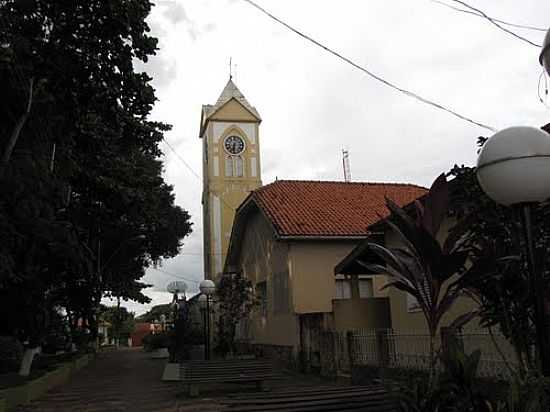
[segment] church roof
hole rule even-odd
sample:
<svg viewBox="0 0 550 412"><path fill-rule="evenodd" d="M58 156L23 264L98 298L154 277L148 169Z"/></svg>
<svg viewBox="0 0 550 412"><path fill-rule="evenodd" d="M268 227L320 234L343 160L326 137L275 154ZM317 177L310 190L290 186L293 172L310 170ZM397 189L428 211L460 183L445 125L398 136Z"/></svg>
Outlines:
<svg viewBox="0 0 550 412"><path fill-rule="evenodd" d="M203 105L203 117L205 120L216 112L231 99L235 99L256 117L260 120L262 119L256 109L250 104L232 80L231 78L230 78L219 97L215 105Z"/></svg>
<svg viewBox="0 0 550 412"><path fill-rule="evenodd" d="M404 206L427 193L427 189L412 184L320 181L300 181L280 180L255 190L250 194L248 200L255 202L271 223L279 238L309 237L320 238L342 238L365 237L369 232L369 226L388 216L389 212L385 204L385 197L390 198L400 206Z"/></svg>

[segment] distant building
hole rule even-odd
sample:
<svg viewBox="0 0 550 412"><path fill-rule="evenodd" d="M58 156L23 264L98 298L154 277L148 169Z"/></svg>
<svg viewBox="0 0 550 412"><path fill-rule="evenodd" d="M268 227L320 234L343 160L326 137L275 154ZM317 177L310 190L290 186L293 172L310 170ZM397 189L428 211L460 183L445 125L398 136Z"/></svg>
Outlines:
<svg viewBox="0 0 550 412"><path fill-rule="evenodd" d="M378 294L371 276L358 276L351 279L344 276L334 276L334 267L345 257L370 233L370 226L389 214L385 204L386 196L403 206L423 195L427 189L408 184L361 183L280 180L252 191L236 211L224 272L241 272L253 283L256 295L260 300L260 306L251 317L250 323L240 329L249 335L240 337L290 362L300 358L314 364L319 353L318 334L324 330L344 330L364 328L390 328L391 322L388 297Z"/></svg>
<svg viewBox="0 0 550 412"><path fill-rule="evenodd" d="M137 322L134 327L134 331L130 334L131 346L136 347L144 346L142 341L144 337L152 332L152 324L148 322Z"/></svg>

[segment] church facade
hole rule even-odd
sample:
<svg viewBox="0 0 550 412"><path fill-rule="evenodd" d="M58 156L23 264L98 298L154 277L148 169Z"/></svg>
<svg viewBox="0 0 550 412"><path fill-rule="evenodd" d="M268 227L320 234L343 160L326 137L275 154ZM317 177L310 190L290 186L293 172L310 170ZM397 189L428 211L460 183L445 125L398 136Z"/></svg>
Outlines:
<svg viewBox="0 0 550 412"><path fill-rule="evenodd" d="M203 245L205 278L216 281L222 273L228 247L235 211L250 192L262 185L261 176L259 126L261 122L261 117L255 108L250 104L230 78L215 105L203 105L201 114L200 135L203 151L203 192L202 196L203 218Z"/></svg>

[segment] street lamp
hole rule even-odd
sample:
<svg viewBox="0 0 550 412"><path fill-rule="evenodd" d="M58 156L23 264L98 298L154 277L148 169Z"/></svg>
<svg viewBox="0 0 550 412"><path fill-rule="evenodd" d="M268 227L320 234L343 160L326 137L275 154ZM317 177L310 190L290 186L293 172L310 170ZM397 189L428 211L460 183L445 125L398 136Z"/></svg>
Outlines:
<svg viewBox="0 0 550 412"><path fill-rule="evenodd" d="M478 157L476 174L479 182L485 193L497 203L508 206L517 206L521 209L527 249L530 288L535 298L535 324L537 344L541 370L544 376L550 376L550 352L549 337L547 332L544 302L544 283L541 271L535 258L535 249L532 230L532 221L533 205L550 199L550 135L543 130L531 127L512 127L500 131L487 140Z"/></svg>
<svg viewBox="0 0 550 412"><path fill-rule="evenodd" d="M208 279L204 279L206 280L201 281L199 287L200 291L206 298L206 325L205 356L206 360L210 360L210 297L215 291L215 285L213 281Z"/></svg>
<svg viewBox="0 0 550 412"><path fill-rule="evenodd" d="M550 76L550 29L549 29L546 35L539 58L539 62Z"/></svg>
<svg viewBox="0 0 550 412"><path fill-rule="evenodd" d="M202 317L203 323L204 348L204 359L206 360L208 357L208 342L207 321L206 312L208 304L208 300L207 295L203 294L201 294L198 299L199 306Z"/></svg>
<svg viewBox="0 0 550 412"><path fill-rule="evenodd" d="M171 354L170 362L177 361L181 361L183 356L184 336L184 329L186 325L187 309L186 298L185 293L188 287L184 281L175 281L167 284L167 291L173 294L173 320L175 331L175 340L174 349ZM178 294L183 294L183 297L180 299Z"/></svg>

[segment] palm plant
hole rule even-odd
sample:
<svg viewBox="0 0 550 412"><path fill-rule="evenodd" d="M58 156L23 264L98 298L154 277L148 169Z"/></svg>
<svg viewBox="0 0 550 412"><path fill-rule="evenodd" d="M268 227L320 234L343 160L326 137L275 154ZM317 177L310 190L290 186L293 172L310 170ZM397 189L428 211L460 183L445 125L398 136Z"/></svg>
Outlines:
<svg viewBox="0 0 550 412"><path fill-rule="evenodd" d="M422 199L415 202L414 218L390 199L386 199L387 206L391 213L386 222L390 229L397 235L400 244L396 247L388 247L372 242L368 244L368 248L383 261L385 265L366 262L359 262L373 273L386 273L391 279L383 288L392 287L408 293L417 300L427 322L430 340L430 381L433 381L436 360L435 339L442 318L461 294L462 286L459 273L463 269L469 253L459 247L463 238L458 231L451 233L442 246L437 238L444 220L448 214L449 192L446 178L443 173L434 182L429 191ZM461 315L451 326L459 327L474 316L474 312Z"/></svg>

